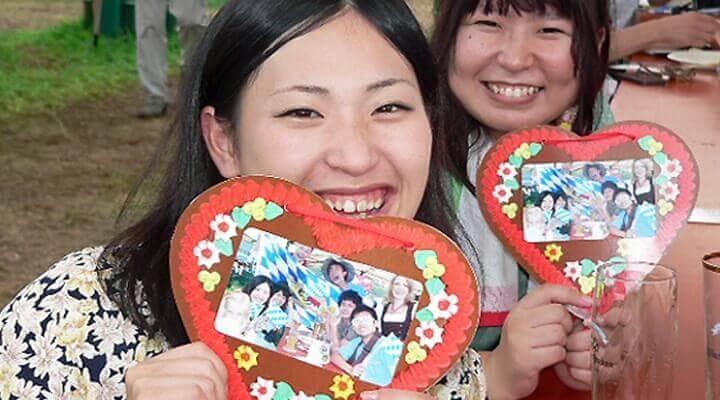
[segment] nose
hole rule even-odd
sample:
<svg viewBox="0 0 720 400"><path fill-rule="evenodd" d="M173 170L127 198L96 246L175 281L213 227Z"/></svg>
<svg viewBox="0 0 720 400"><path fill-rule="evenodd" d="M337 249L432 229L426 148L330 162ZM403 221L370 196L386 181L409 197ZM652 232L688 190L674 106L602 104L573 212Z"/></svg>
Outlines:
<svg viewBox="0 0 720 400"><path fill-rule="evenodd" d="M517 34L509 33L499 51L497 60L500 65L509 71L515 72L524 70L532 66L535 58L534 55L532 42L527 38Z"/></svg>
<svg viewBox="0 0 720 400"><path fill-rule="evenodd" d="M373 169L379 159L379 153L372 130L370 126L370 122L363 118L348 119L340 122L335 126L330 145L326 153L326 162L332 169L337 170L352 176L360 176Z"/></svg>

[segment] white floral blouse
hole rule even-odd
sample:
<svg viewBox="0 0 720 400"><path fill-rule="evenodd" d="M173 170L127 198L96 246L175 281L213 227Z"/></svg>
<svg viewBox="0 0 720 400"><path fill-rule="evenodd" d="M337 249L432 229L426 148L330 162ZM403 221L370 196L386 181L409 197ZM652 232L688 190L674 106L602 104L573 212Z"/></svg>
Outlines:
<svg viewBox="0 0 720 400"><path fill-rule="evenodd" d="M59 400L90 399L110 400L126 398L124 379L126 368L165 351L170 347L163 337L150 338L121 313L102 288L98 277L97 260L103 248L88 248L66 256L25 288L0 313L0 400L17 399L55 399ZM428 392L442 400L481 399L485 397L485 383L481 360L471 349L445 378Z"/></svg>
<svg viewBox="0 0 720 400"><path fill-rule="evenodd" d="M134 363L163 352L169 347L164 339L150 339L122 314L106 295L98 280L97 260L103 248L89 248L68 255L21 291L0 313L0 400L13 399L126 399L124 383L125 370Z"/></svg>

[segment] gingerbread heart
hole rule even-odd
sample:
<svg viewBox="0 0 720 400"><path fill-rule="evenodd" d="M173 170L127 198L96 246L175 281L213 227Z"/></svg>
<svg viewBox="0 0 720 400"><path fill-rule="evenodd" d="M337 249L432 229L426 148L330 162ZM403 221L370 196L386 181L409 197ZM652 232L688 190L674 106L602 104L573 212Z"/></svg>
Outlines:
<svg viewBox="0 0 720 400"><path fill-rule="evenodd" d="M438 231L421 223L398 218L378 217L360 221L337 216L320 197L282 179L256 176L230 179L199 195L181 216L171 243L170 263L173 292L185 326L192 341L202 341L217 353L229 371L229 391L231 399L292 399L296 398L347 399L361 392L383 387L422 391L437 381L462 355L474 335L480 312L478 287L472 269L457 246ZM401 302L390 304L384 299L400 296Z"/></svg>
<svg viewBox="0 0 720 400"><path fill-rule="evenodd" d="M698 188L698 171L696 163L687 146L678 136L661 126L643 122L622 122L586 137L580 137L556 127L539 127L506 134L488 151L477 173L477 198L487 222L515 258L537 281L572 286L589 295L594 290L597 266L605 262L615 262L613 274L625 274L628 261L658 261L686 222L696 201Z"/></svg>

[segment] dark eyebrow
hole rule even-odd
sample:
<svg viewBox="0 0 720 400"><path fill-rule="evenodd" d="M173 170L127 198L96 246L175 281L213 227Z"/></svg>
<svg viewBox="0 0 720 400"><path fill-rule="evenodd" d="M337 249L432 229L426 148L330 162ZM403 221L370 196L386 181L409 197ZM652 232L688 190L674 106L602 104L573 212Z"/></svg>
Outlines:
<svg viewBox="0 0 720 400"><path fill-rule="evenodd" d="M405 79L395 78L391 78L376 82L367 86L366 89L367 92L376 91L388 87L398 84L403 83L409 85L414 88L417 87L412 83Z"/></svg>
<svg viewBox="0 0 720 400"><path fill-rule="evenodd" d="M280 89L272 93L272 95L276 95L281 93L285 93L293 91L298 91L303 93L323 95L326 96L330 94L330 91L326 88L320 86L312 85L295 85Z"/></svg>

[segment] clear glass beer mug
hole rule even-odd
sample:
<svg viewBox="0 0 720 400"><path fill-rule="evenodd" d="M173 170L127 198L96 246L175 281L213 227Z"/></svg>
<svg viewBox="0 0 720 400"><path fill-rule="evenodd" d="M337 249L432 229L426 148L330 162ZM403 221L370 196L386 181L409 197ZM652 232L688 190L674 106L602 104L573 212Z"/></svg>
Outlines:
<svg viewBox="0 0 720 400"><path fill-rule="evenodd" d="M674 270L658 264L641 262L605 263L598 268L592 313L592 338L593 400L612 399L654 400L669 399L671 394L677 343L678 324L677 319L677 278Z"/></svg>

